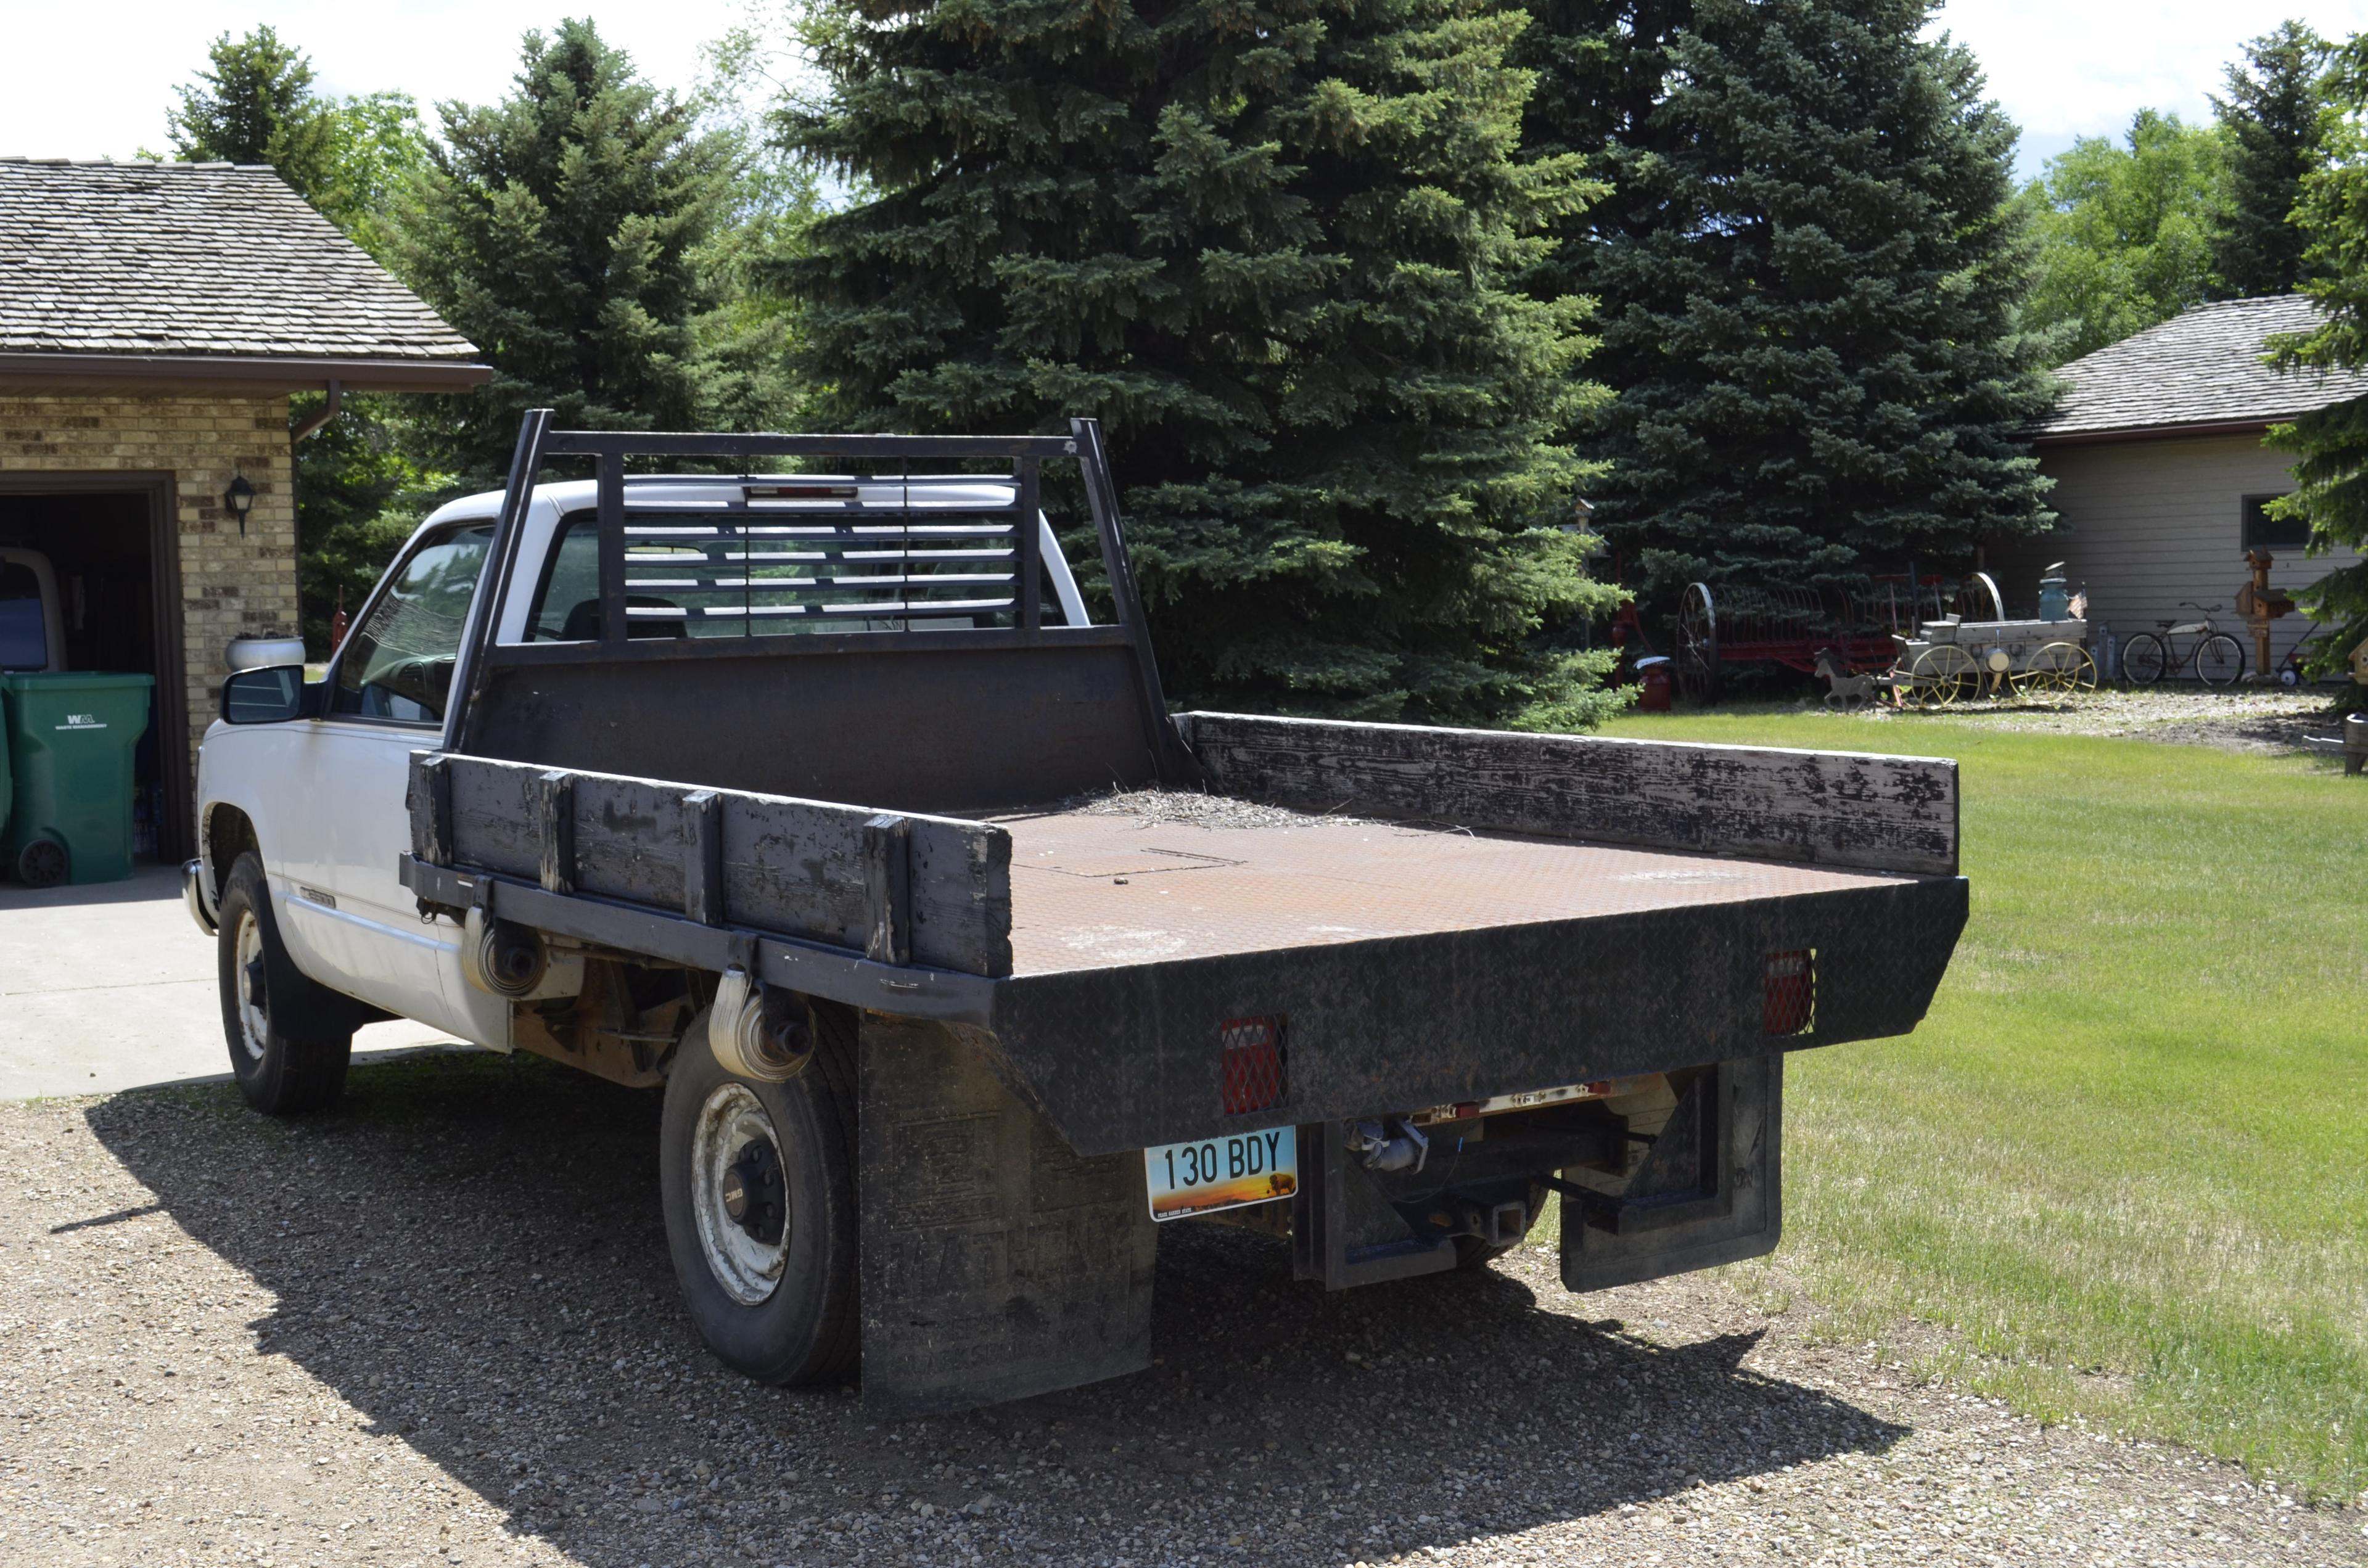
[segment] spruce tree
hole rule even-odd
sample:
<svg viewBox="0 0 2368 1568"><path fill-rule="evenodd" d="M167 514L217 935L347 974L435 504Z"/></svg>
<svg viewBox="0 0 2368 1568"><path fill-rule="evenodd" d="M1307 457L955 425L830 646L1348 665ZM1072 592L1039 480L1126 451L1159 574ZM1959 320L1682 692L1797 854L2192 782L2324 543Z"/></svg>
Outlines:
<svg viewBox="0 0 2368 1568"><path fill-rule="evenodd" d="M1580 451L1611 465L1593 494L1597 521L1653 602L1666 607L1687 580L1804 581L1915 563L1918 571L1969 566L1976 541L2045 528L2044 483L2017 433L2050 399L2015 308L2029 272L2029 244L2008 198L2015 131L1985 97L1979 70L1963 47L1920 37L1930 11L1923 0L1536 0L1539 25L1523 57L1550 76L1530 134L1598 155L1615 181L1611 197L1564 230L1565 244L1531 285L1543 295L1594 294L1602 347L1588 365L1617 394L1603 416L1577 432ZM1556 104L1583 106L1578 140L1544 119Z"/></svg>
<svg viewBox="0 0 2368 1568"><path fill-rule="evenodd" d="M2290 371L2368 371L2368 37L2355 37L2337 51L2326 83L2330 101L2338 110L2320 164L2303 176L2294 220L2306 243L2300 289L2317 300L2324 320L2315 331L2270 343L2269 361ZM2368 397L2342 403L2272 427L2264 444L2294 454L2295 491L2271 505L2279 514L2309 521L2313 555L2339 550L2368 556ZM2321 643L2320 673L2332 673L2368 633L2368 563L2356 562L2327 572L2300 597L2308 614L2332 630ZM2354 701L2368 699L2368 693L2353 688Z"/></svg>
<svg viewBox="0 0 2368 1568"><path fill-rule="evenodd" d="M407 280L485 354L495 372L487 389L422 415L435 423L431 457L466 477L496 479L506 469L523 409L550 405L564 427L680 428L695 425L701 401L694 320L714 302L692 259L714 231L729 196L734 164L730 138L700 131L693 109L640 79L627 55L606 45L588 20L565 20L552 36L527 33L513 92L495 107L440 104L446 142L431 148L416 212L406 217L395 248Z"/></svg>
<svg viewBox="0 0 2368 1568"><path fill-rule="evenodd" d="M225 31L209 48L210 69L198 72L194 83L175 89L180 104L167 112L168 131L176 156L188 160L273 165L299 194L314 200L332 183L337 138L334 104L313 92L314 74L307 58L266 24L235 40Z"/></svg>
<svg viewBox="0 0 2368 1568"><path fill-rule="evenodd" d="M1592 393L1577 377L1580 305L1523 297L1506 281L1543 255L1542 226L1588 196L1573 159L1524 163L1515 154L1529 76L1504 60L1523 19L1474 0L1123 0L1102 7L1048 7L1014 0L840 0L816 17L812 42L834 92L824 108L784 116L788 142L849 177L869 198L816 223L784 280L802 303L807 372L832 389L819 416L861 427L968 432L1056 429L1073 414L1102 418L1170 694L1190 701L1354 716L1580 725L1612 704L1594 685L1600 659L1546 650L1544 635L1607 600L1583 575L1580 540L1562 532L1581 472L1552 441Z"/></svg>
<svg viewBox="0 0 2368 1568"><path fill-rule="evenodd" d="M2305 236L2289 219L2301 197L2301 181L2319 160L2326 93L2324 78L2331 46L2300 21L2291 20L2245 46L2245 62L2226 67L2227 97L2212 100L2226 141L2228 210L2214 247L2215 290L2223 299L2279 294L2294 291L2304 277Z"/></svg>

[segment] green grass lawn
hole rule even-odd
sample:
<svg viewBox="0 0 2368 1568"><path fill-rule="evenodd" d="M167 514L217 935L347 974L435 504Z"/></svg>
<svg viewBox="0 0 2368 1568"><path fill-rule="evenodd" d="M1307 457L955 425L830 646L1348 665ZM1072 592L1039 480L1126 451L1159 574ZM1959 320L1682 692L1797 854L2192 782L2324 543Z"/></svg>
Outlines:
<svg viewBox="0 0 2368 1568"><path fill-rule="evenodd" d="M1788 1070L1786 1234L1780 1263L1853 1339L1911 1317L1955 1331L1939 1370L2048 1418L2074 1416L2194 1445L2317 1494L2354 1498L2368 1487L2368 779L2347 779L2325 764L2135 741L1987 732L1978 719L1869 720L1788 714L1624 717L1608 734L1954 756L1962 762L1964 869L1972 884L1972 920L1928 1019L1912 1037L1794 1055Z"/></svg>

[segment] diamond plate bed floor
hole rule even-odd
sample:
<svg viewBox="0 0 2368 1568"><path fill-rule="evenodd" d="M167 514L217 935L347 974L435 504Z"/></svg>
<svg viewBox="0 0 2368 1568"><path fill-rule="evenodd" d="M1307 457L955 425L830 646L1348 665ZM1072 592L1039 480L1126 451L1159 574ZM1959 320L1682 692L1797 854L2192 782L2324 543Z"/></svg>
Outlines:
<svg viewBox="0 0 2368 1568"><path fill-rule="evenodd" d="M1011 880L1015 973L1024 975L1750 900L1917 881L1916 877L1577 843L1551 838L1281 813L1254 807L1255 821L1235 824L1156 820L1087 809L993 816L1013 838Z"/></svg>

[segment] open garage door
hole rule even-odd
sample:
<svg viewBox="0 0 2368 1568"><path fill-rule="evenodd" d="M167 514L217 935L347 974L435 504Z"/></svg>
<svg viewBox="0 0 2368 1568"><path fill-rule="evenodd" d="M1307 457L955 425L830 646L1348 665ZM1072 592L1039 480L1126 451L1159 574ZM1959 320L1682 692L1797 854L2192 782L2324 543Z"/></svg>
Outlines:
<svg viewBox="0 0 2368 1568"><path fill-rule="evenodd" d="M153 704L135 763L134 852L138 858L172 860L191 853L191 773L181 610L183 596L170 476L132 473L60 474L0 472L0 544L22 568L8 579L29 592L45 574L51 590L38 608L17 603L11 624L43 619L42 656L65 671L147 674L154 678ZM20 635L13 666L23 667L32 645Z"/></svg>

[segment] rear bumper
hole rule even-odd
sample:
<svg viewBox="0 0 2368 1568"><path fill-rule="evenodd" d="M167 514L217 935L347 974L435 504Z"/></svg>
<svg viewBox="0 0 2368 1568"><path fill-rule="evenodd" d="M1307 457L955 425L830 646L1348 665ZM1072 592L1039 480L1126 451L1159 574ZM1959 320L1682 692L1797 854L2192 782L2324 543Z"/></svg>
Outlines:
<svg viewBox="0 0 2368 1568"><path fill-rule="evenodd" d="M184 901L190 916L200 931L210 937L216 935L218 927L211 899L207 870L202 858L191 858L184 863L182 873Z"/></svg>
<svg viewBox="0 0 2368 1568"><path fill-rule="evenodd" d="M1081 1154L1100 1154L1285 1124L1304 1125L1908 1033L1924 1017L1968 915L1968 883L1939 876L1793 896L997 980L982 1050ZM1274 1018L1283 1029L1283 1098L1265 1111L1226 1114L1223 1040L1229 1021ZM1815 1001L1771 1031L1771 960L1814 952Z"/></svg>

